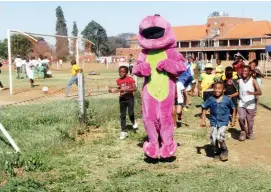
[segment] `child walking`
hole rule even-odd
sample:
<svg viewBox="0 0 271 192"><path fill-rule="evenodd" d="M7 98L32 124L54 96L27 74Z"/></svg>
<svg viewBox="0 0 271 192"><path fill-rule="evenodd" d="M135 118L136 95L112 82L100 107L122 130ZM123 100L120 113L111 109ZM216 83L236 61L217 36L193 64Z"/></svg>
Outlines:
<svg viewBox="0 0 271 192"><path fill-rule="evenodd" d="M251 70L250 66L244 66L244 67L241 78L239 81L239 99L238 108L239 120L241 131L239 139L241 141L243 141L247 139L255 139L254 130L254 119L256 108L256 97L254 96L258 96L262 94L261 90L256 80L251 77ZM246 125L246 120L247 122L247 128Z"/></svg>
<svg viewBox="0 0 271 192"><path fill-rule="evenodd" d="M205 67L205 73L202 73L199 78L198 87L198 95L203 98L204 102L205 101L213 94L212 86L215 81L215 74L212 74L213 66L211 63L207 63Z"/></svg>
<svg viewBox="0 0 271 192"><path fill-rule="evenodd" d="M231 126L234 127L235 125L237 112L238 104L239 87L236 76L235 77L233 73L233 69L231 66L227 66L225 70L225 76L222 76L221 79L223 83L224 81L225 86L225 90L224 94L231 98L231 99L233 102L234 106L234 110L232 111L232 115Z"/></svg>
<svg viewBox="0 0 271 192"><path fill-rule="evenodd" d="M125 139L128 135L126 128L126 113L128 107L128 113L130 120L133 124L133 128L137 130L138 126L135 120L134 111L134 97L133 92L137 90L136 89L135 82L133 78L129 76L127 76L129 69L127 66L120 66L119 69L119 74L120 78L116 80L118 87L119 88L115 89L109 87L109 92L112 93L120 93L119 101L120 107L120 111L121 131L120 138L121 140Z"/></svg>
<svg viewBox="0 0 271 192"><path fill-rule="evenodd" d="M224 95L225 87L223 82L216 82L214 85L213 96L210 96L202 105L203 111L202 113L201 126L204 127L206 126L206 112L209 108L210 110L210 117L211 133L210 137L211 141L212 146L213 144L214 155L215 159L219 158L219 156L222 161L227 161L228 159L228 151L225 140L225 132L227 128L228 124L230 120L230 110L234 109L234 105L232 101L229 97Z"/></svg>
<svg viewBox="0 0 271 192"><path fill-rule="evenodd" d="M77 74L80 72L82 72L82 70L79 66L79 65L76 64L76 60L74 58L71 62L72 68L72 77L69 81L66 87L66 97L68 97L70 90L71 85L75 83L76 83L77 86L78 84L78 79Z"/></svg>
<svg viewBox="0 0 271 192"><path fill-rule="evenodd" d="M35 67L33 62L29 60L29 57L27 57L26 60L25 65L27 76L29 79L31 86L31 88L34 88L34 67Z"/></svg>
<svg viewBox="0 0 271 192"><path fill-rule="evenodd" d="M261 72L258 66L258 61L256 60L254 60L250 62L249 65L251 68L251 75L258 83L260 87L262 84L262 79L264 76Z"/></svg>

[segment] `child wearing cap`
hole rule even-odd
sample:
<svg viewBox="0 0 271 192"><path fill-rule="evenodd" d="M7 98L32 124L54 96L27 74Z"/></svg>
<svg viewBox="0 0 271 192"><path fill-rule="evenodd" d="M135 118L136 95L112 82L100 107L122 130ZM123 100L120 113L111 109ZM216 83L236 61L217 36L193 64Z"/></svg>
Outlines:
<svg viewBox="0 0 271 192"><path fill-rule="evenodd" d="M208 99L212 94L213 92L212 85L214 84L215 80L215 74L212 74L213 66L211 63L207 63L205 67L205 73L202 73L199 78L198 87L198 93L199 97L202 97L204 101Z"/></svg>

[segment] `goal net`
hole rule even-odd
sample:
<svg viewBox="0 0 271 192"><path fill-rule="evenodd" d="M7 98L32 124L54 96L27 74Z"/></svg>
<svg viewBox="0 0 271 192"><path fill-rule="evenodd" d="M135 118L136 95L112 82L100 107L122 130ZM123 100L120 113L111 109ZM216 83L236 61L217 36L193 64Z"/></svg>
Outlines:
<svg viewBox="0 0 271 192"><path fill-rule="evenodd" d="M11 73L8 74L6 69L2 75L4 86L9 87L11 95L20 96L21 100L35 98L45 93L43 92L50 93L59 92L60 95L64 95L65 91L65 87L72 74L71 73L71 61L74 59L81 68L85 68L89 63L94 62L95 58L94 54L91 51L92 42L80 37L75 37L41 34L27 32L23 32L15 30L10 30L9 36L10 40L10 46L9 55L11 59ZM76 87L71 89L71 93L72 93L77 91ZM30 79L34 80L33 87L30 80Z"/></svg>

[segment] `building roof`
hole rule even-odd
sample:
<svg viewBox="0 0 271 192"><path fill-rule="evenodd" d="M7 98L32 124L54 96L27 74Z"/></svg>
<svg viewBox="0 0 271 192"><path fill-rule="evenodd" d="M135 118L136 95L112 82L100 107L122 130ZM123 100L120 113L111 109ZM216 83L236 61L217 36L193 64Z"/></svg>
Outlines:
<svg viewBox="0 0 271 192"><path fill-rule="evenodd" d="M233 17L229 18L226 18L226 19L230 20L237 20L232 23L228 24L229 30L224 34L220 34L220 36L213 38L216 39L237 39L252 38L256 38L268 36L271 36L271 22L267 21L253 21L252 19L248 18L238 18ZM173 27L174 34L175 34L177 41L198 41L204 39L206 39L206 30L208 27L206 23L202 25L181 26L177 26ZM129 40L135 41L138 39L137 35L133 37ZM210 22L213 18L209 18ZM225 24L228 22L225 20ZM222 19L225 18L221 16Z"/></svg>
<svg viewBox="0 0 271 192"><path fill-rule="evenodd" d="M177 40L178 41L190 41L202 39L206 36L206 25L192 25L190 26L178 26L172 27ZM130 40L131 41L137 40L138 38L136 34L135 36L131 37Z"/></svg>
<svg viewBox="0 0 271 192"><path fill-rule="evenodd" d="M239 23L234 26L230 31L222 36L215 38L218 39L231 39L248 38L252 38L263 37L269 34L270 36L271 32L271 22L267 21L250 21L252 22Z"/></svg>
<svg viewBox="0 0 271 192"><path fill-rule="evenodd" d="M206 35L206 25L193 25L189 26L181 26L173 27L173 30L176 37L177 41L190 41L204 39Z"/></svg>

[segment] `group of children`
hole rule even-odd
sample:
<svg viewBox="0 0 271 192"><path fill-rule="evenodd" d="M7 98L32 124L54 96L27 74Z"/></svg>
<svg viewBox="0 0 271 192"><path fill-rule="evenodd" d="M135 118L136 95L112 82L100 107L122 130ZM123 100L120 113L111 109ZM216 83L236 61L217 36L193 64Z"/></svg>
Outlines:
<svg viewBox="0 0 271 192"><path fill-rule="evenodd" d="M210 137L214 150L214 157L224 161L228 160L228 150L225 139L225 133L230 122L230 126L235 126L237 113L238 112L239 118L239 122L241 129L239 140L243 141L247 139L255 139L253 124L256 111L258 96L262 94L260 87L262 83L261 78L263 77L259 69L257 60L252 61L246 66L241 58L237 58L233 65L225 68L221 65L221 61L217 59L215 69L211 63L206 64L198 79L198 95L203 98L202 111L201 126L206 128L206 114L210 109L210 122L211 132ZM135 82L131 76L128 76L129 69L126 65L119 68L119 74L120 78L117 81L118 88L109 88L109 93L120 93L119 101L120 105L121 132L120 139L124 139L127 135L126 128L126 115L127 107L130 119L135 129L138 127L134 115L134 98L133 93L136 89ZM182 120L182 111L187 111L191 104L191 95L193 95L196 84L195 73L195 65L191 56L186 63L187 70L180 75L176 80L176 94L175 109L178 116L178 120Z"/></svg>
<svg viewBox="0 0 271 192"><path fill-rule="evenodd" d="M226 67L225 72L218 71L218 73L212 74L213 67L211 65L207 64L205 68L205 74L202 74L199 80L199 90L204 101L202 105L202 113L201 126L206 127L206 111L210 109L210 119L211 133L210 137L214 150L215 158L219 158L223 161L228 160L228 151L225 140L225 133L230 120L231 122L231 126L235 126L237 111L239 116L239 122L241 130L239 140L243 141L247 139L255 139L253 124L256 113L257 97L262 94L258 81L261 82L261 80L255 80L258 78L262 78L261 72L255 68L259 65L256 60L251 61L249 65L245 65L241 59L234 61L233 66ZM219 62L217 66L221 68Z"/></svg>
<svg viewBox="0 0 271 192"><path fill-rule="evenodd" d="M27 68L28 63L30 62L32 67L31 70L33 70L34 76L37 78L46 78L51 77L51 73L49 70L49 66L50 64L48 58L46 57L41 56L38 58L31 56L33 57L24 56L26 57L20 57L19 55L15 58L14 62L16 69L17 75L17 79L24 79L28 77Z"/></svg>

